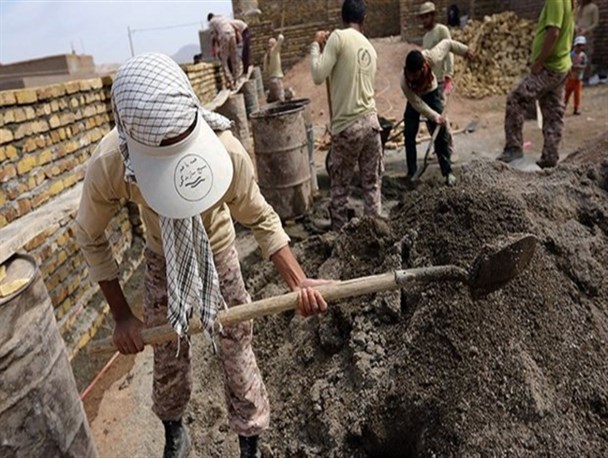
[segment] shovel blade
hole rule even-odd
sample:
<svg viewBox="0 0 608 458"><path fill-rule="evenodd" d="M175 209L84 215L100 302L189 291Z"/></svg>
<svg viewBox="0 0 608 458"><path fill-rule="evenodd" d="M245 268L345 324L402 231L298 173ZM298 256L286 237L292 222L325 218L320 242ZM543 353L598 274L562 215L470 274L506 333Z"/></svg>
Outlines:
<svg viewBox="0 0 608 458"><path fill-rule="evenodd" d="M522 272L529 264L534 254L537 243L536 237L530 234L510 236L511 237L490 246L485 246L477 258L469 274L469 284L471 288L471 293L474 298L479 298L499 289Z"/></svg>

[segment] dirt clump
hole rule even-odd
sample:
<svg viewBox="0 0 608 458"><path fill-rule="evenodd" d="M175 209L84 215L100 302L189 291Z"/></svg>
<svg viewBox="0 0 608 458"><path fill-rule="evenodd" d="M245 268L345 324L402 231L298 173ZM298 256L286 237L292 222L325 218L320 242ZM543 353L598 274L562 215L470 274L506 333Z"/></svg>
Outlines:
<svg viewBox="0 0 608 458"><path fill-rule="evenodd" d="M452 264L468 268L485 244L516 233L533 233L540 242L529 269L501 290L474 302L464 284L440 283L345 300L332 306L326 315L305 319L293 314L267 317L256 322L255 350L269 390L273 411L271 428L263 437L265 456L338 457L447 456L549 454L553 456L606 456L608 449L608 195L597 166L561 166L552 171L533 174L515 171L501 164L475 162L463 167L459 188L425 185L406 195L387 219L356 219L339 232L312 237L295 248L308 271L320 276L344 279L412 267ZM258 297L285 291L281 281L268 264L260 263L246 268L250 290Z"/></svg>

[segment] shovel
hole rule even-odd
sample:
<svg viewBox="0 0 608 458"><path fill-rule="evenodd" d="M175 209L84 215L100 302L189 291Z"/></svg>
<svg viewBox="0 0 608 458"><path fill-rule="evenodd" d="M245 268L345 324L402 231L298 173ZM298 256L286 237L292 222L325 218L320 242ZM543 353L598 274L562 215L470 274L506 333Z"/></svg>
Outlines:
<svg viewBox="0 0 608 458"><path fill-rule="evenodd" d="M502 287L526 268L534 253L537 241L536 237L527 234L513 237L498 245L484 246L469 270L453 265L416 268L391 272L332 283L314 288L321 293L327 302L374 293L400 289L418 283L449 282L461 282L468 286L473 299L478 299ZM298 308L298 292L293 292L269 298L219 311L218 320L223 327L249 320ZM176 334L170 324L143 330L142 335L145 344L160 344L175 338ZM102 353L116 350L111 337L92 342L89 349L90 353ZM189 335L202 332L200 321L196 320L191 323Z"/></svg>

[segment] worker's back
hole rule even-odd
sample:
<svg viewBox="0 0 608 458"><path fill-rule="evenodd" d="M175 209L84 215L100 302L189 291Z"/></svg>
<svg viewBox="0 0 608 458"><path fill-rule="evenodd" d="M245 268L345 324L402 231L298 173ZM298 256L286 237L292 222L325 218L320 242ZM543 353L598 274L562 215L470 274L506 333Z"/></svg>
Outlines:
<svg viewBox="0 0 608 458"><path fill-rule="evenodd" d="M333 115L332 124L332 133L339 133L362 116L375 110L374 91L374 84L377 65L377 53L367 38L358 31L352 28L334 31L329 38L327 46L334 46L337 59L330 76L331 98Z"/></svg>

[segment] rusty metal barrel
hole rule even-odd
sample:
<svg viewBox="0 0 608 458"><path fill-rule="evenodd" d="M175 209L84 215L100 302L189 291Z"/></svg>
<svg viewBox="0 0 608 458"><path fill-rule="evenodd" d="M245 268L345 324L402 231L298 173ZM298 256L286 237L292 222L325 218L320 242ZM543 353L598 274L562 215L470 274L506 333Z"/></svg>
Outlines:
<svg viewBox="0 0 608 458"><path fill-rule="evenodd" d="M57 327L50 298L34 259L25 255L15 255L5 263L6 277L1 282L5 285L23 278L24 284L12 294L0 298L0 415L0 457L38 457L55 456L80 458L98 456L95 448L64 344Z"/></svg>
<svg viewBox="0 0 608 458"><path fill-rule="evenodd" d="M312 201L308 146L304 116L305 106L292 104L274 104L261 107L259 111L251 116L254 144L259 186L266 199L283 220L292 219L306 214L311 207Z"/></svg>
<svg viewBox="0 0 608 458"><path fill-rule="evenodd" d="M302 98L300 99L294 99L287 102L282 102L286 105L304 106L304 111L303 115L307 134L309 161L311 180L311 187L314 194L319 190L316 171L316 165L314 159L314 128L312 119L312 115L310 107L310 99L306 98Z"/></svg>
<svg viewBox="0 0 608 458"><path fill-rule="evenodd" d="M243 84L242 89L242 93L244 97L245 106L246 112L248 117L259 110L259 106L258 93L256 83L254 79L250 79Z"/></svg>

